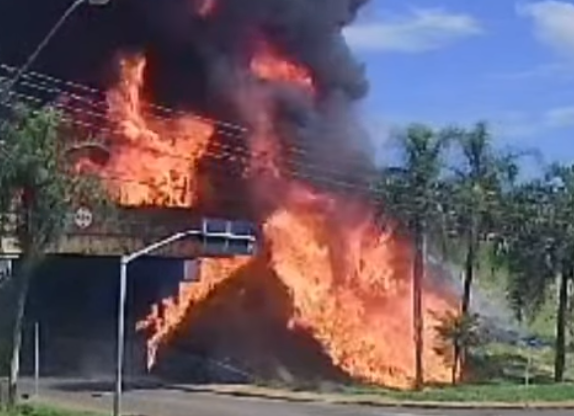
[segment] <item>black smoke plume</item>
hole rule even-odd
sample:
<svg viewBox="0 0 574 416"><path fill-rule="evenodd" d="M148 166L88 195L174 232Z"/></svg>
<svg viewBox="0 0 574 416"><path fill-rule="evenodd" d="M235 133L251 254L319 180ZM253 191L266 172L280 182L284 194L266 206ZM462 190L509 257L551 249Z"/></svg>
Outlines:
<svg viewBox="0 0 574 416"><path fill-rule="evenodd" d="M34 69L63 79L77 81L105 91L117 78L117 57L119 52L134 51L145 53L148 61L145 85L152 100L168 107L189 110L238 123L244 123L232 97L239 74L247 68L250 52L257 36L263 36L287 56L310 69L318 91L318 96L312 103L310 98L277 90L277 127L288 148L302 148L306 151L291 156L292 171L319 185L329 187L364 188L366 176L370 171L368 140L352 113L353 103L367 93L367 85L362 66L355 61L341 33L342 26L351 23L366 0L218 0L215 12L206 17L198 13L200 0L113 0L105 7L83 5L63 27L35 64ZM2 0L0 7L0 61L15 66L20 65L70 4L72 0Z"/></svg>

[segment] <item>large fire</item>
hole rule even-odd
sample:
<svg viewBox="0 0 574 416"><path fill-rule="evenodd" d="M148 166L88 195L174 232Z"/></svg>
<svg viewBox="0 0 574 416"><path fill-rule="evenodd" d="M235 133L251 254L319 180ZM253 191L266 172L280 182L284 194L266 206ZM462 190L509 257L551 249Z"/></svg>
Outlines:
<svg viewBox="0 0 574 416"><path fill-rule="evenodd" d="M138 327L148 332L148 367L153 366L184 324L225 283L235 278L238 270L253 262L265 262L268 273L257 278L279 279L288 292L293 311L286 325L288 330L304 330L317 340L334 365L350 376L364 382L404 388L411 386L414 375L414 346L411 272L413 254L409 243L377 225L374 212L368 205L345 197L317 190L312 184L293 179L286 168L279 136L276 130L272 89L275 84L290 85L308 95L310 103L314 101L316 87L309 69L289 59L268 41L259 39L246 71L251 73L237 89L237 103L244 103L239 111L250 129L245 138L248 158L245 175L253 205L266 205L257 215L264 231L260 258L205 259L200 263L199 282L182 282L178 294L157 304ZM198 205L202 183L197 176L197 166L210 150L209 145L216 135L215 124L190 114L158 118L145 95L146 61L143 55L125 55L119 61L121 75L118 83L108 91L109 122L117 133L112 137L110 162L104 168L104 178L121 178L108 180L108 185L122 204L191 207ZM450 378L450 370L443 356L436 352L435 328L438 319L453 307L446 297L426 283L424 292L425 340L424 362L426 381L443 382ZM217 7L216 1L194 1L200 14L205 17Z"/></svg>
<svg viewBox="0 0 574 416"><path fill-rule="evenodd" d="M118 195L121 203L127 205L153 204L153 205L186 207L194 204L200 185L195 172L198 163L205 153L215 130L211 123L192 115L186 116L179 115L169 119L152 116L152 109L143 96L143 87L146 59L140 55L122 57L120 61L121 79L117 87L108 92L109 120L118 136L111 143L111 158L106 168L107 176L115 179L110 182L111 190Z"/></svg>

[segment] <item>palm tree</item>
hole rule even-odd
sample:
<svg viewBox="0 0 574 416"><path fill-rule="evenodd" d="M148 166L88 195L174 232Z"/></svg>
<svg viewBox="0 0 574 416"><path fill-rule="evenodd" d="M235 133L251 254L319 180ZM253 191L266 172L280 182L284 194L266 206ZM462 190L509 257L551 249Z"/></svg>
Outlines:
<svg viewBox="0 0 574 416"><path fill-rule="evenodd" d="M525 184L514 193L506 222L506 257L510 274L509 291L515 310L519 310L521 314L525 312L534 315L547 298L548 289L558 280L559 285L557 305L556 336L554 372L555 381L562 382L564 377L566 348L566 318L568 307L568 283L574 279L574 227L572 223L574 216L574 166L552 165L544 179Z"/></svg>
<svg viewBox="0 0 574 416"><path fill-rule="evenodd" d="M517 166L515 162L517 155L503 155L494 148L491 136L486 123L480 121L470 130L454 128L448 129L443 133L452 140L461 154L460 163L452 167L453 175L450 184L452 190L451 201L451 210L454 214L451 218L455 232L457 242L462 241L465 247L464 262L464 274L463 291L461 303L461 319L466 320L469 316L471 293L482 244L490 235L500 209L500 201L507 184L511 184L517 173ZM467 354L464 347L455 342L454 349L454 359L453 382L456 382L459 364L463 369Z"/></svg>
<svg viewBox="0 0 574 416"><path fill-rule="evenodd" d="M414 389L421 390L424 384L423 361L423 334L424 326L422 306L422 284L424 276L427 237L436 225L441 212L441 177L443 170L443 157L446 146L445 138L427 126L414 124L397 136L402 155L400 163L385 169L382 176L380 191L383 198L383 213L393 221L397 221L412 238L414 242L414 254L412 274L413 288L413 324L415 343L415 372Z"/></svg>
<svg viewBox="0 0 574 416"><path fill-rule="evenodd" d="M509 193L504 201L503 214L499 224L496 255L509 272L508 289L508 295L510 303L520 321L527 315L532 317L537 313L544 302L549 284L554 278L555 272L551 255L549 241L549 225L552 221L549 216L553 214L553 202L547 184L544 180L537 179L518 186Z"/></svg>
<svg viewBox="0 0 574 416"><path fill-rule="evenodd" d="M549 243L555 265L556 274L559 278L559 287L556 328L555 365L555 381L560 382L564 380L566 345L566 328L568 304L568 286L570 281L574 280L574 166L564 166L556 164L550 167L548 174L548 179L552 204L552 215L547 216L551 235Z"/></svg>

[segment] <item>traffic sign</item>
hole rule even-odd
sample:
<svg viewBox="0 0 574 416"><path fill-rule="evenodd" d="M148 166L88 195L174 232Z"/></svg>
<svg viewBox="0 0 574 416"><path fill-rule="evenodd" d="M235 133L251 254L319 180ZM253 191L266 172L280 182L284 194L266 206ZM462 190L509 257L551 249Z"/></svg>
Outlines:
<svg viewBox="0 0 574 416"><path fill-rule="evenodd" d="M74 222L78 228L85 229L91 226L93 221L93 215L90 209L86 207L79 207L74 216Z"/></svg>

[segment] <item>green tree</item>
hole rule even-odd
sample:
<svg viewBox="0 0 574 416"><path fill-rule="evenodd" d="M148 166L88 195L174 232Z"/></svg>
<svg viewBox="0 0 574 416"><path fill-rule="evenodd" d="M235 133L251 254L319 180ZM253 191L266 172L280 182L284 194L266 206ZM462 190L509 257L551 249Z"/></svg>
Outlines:
<svg viewBox="0 0 574 416"><path fill-rule="evenodd" d="M555 273L552 266L548 243L548 215L553 208L550 190L544 180L537 179L517 186L504 201L502 218L499 222L499 232L497 236L495 255L497 259L509 271L508 290L508 295L510 303L517 317L521 322L526 317L534 317L546 299L546 295L549 282L553 280Z"/></svg>
<svg viewBox="0 0 574 416"><path fill-rule="evenodd" d="M438 350L442 352L445 357L449 357L449 352L453 352L452 345L458 345L467 349L471 349L485 344L486 337L482 330L480 323L480 318L478 314L473 314L464 316L457 313L449 313L442 317L439 324L436 329L443 343ZM453 364L453 372L457 369L456 364ZM453 373L453 378L456 378L456 373Z"/></svg>
<svg viewBox="0 0 574 416"><path fill-rule="evenodd" d="M9 280L15 295L16 304L12 320L11 356L8 395L10 406L16 403L22 328L25 313L28 290L32 274L51 244L57 242L66 230L66 220L73 204L81 202L104 207L110 206L102 187L96 178L78 174L62 150L64 142L62 135L64 130L60 114L52 109L34 111L24 108L19 108L8 122L2 123L0 153L0 212L5 223L2 229L7 230L17 239L21 253L16 269Z"/></svg>
<svg viewBox="0 0 574 416"><path fill-rule="evenodd" d="M558 296L556 330L555 361L555 381L562 382L564 378L566 350L567 314L568 308L568 286L570 281L574 280L574 166L565 166L556 164L551 166L548 172L547 179L550 197L550 207L545 214L546 226L548 233L546 244L548 248L549 256L548 262L558 280Z"/></svg>
<svg viewBox="0 0 574 416"><path fill-rule="evenodd" d="M563 381L565 368L567 316L568 306L568 285L574 278L574 166L552 165L545 178L522 186L514 195L509 216L506 221L506 254L510 275L509 292L514 308L521 314L526 313L533 317L547 299L548 289L558 282L558 288L554 377L557 382Z"/></svg>
<svg viewBox="0 0 574 416"><path fill-rule="evenodd" d="M441 179L444 163L443 158L447 142L439 133L424 125L413 124L397 136L402 158L398 165L386 168L382 175L380 193L382 197L384 214L401 225L401 229L407 232L414 241L414 257L412 274L413 288L413 322L415 338L415 389L420 390L424 384L423 361L423 334L424 326L422 306L422 286L425 270L426 241L428 236L436 230L442 211L441 207L442 195Z"/></svg>
<svg viewBox="0 0 574 416"><path fill-rule="evenodd" d="M452 140L456 150L460 150L460 156L452 170L454 174L449 185L452 191L450 197L449 218L457 243L462 242L464 249L464 278L461 305L462 321L468 321L471 297L471 293L482 245L492 232L500 211L500 203L503 193L513 181L519 171L515 161L518 155L503 154L493 147L492 138L486 123L480 122L470 129L450 128L444 134ZM466 356L466 348L459 343L454 343L454 354L453 382L456 382L456 376L459 372L456 367L460 364L463 370Z"/></svg>

